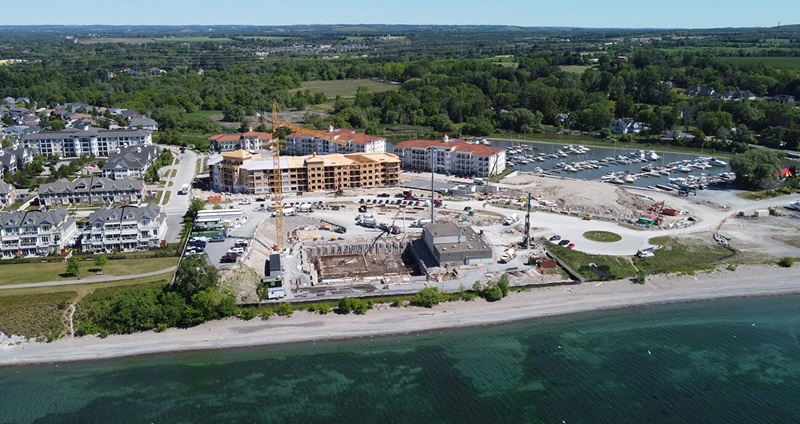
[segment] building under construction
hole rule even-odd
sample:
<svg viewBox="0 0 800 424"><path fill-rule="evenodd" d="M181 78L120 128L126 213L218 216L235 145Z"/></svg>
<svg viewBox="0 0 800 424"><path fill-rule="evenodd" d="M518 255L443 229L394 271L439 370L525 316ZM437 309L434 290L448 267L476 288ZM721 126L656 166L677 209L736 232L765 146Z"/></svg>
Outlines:
<svg viewBox="0 0 800 424"><path fill-rule="evenodd" d="M319 242L305 243L303 248L304 256L303 267L312 277L316 284L353 283L379 279L383 279L388 276L408 276L419 275L419 269L409 250L410 244L406 238L399 239L387 238L370 241L348 243L334 242Z"/></svg>

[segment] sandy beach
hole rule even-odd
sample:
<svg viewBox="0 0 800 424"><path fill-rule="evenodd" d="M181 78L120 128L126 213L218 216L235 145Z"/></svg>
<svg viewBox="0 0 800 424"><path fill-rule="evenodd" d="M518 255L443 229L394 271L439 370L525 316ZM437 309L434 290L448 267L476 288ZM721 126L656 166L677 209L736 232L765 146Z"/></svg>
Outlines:
<svg viewBox="0 0 800 424"><path fill-rule="evenodd" d="M104 339L92 337L62 339L52 343L27 343L0 347L0 365L13 365L100 359L154 353L252 346L361 337L368 337L493 324L589 311L665 303L736 297L800 293L800 276L795 269L770 266L740 266L735 272L725 271L681 277L651 276L644 286L625 281L594 283L565 287L549 287L511 294L500 302L488 303L480 299L470 302L454 302L441 304L431 309L419 308L391 308L385 305L369 311L366 315L351 315L296 313L290 317L275 316L266 321L259 318L248 321L234 318L212 322L189 329L170 329L161 333L150 332L110 336Z"/></svg>

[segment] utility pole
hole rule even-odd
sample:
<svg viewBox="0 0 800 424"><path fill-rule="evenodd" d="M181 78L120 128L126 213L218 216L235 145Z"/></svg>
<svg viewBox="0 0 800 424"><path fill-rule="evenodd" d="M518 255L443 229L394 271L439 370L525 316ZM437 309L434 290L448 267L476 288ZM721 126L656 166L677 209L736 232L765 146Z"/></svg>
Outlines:
<svg viewBox="0 0 800 424"><path fill-rule="evenodd" d="M431 154L431 224L435 223L435 196L434 183L435 185L434 176L434 148L430 146Z"/></svg>
<svg viewBox="0 0 800 424"><path fill-rule="evenodd" d="M527 213L525 219L525 226L524 230L525 238L525 247L528 251L530 248L530 226L531 204L531 200L532 196L531 193L528 193L527 202Z"/></svg>

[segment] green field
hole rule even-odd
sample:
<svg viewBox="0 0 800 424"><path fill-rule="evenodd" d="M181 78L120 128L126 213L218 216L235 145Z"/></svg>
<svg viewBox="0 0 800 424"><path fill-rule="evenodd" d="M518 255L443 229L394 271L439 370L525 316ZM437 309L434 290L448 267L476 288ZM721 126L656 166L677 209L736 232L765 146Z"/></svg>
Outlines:
<svg viewBox="0 0 800 424"><path fill-rule="evenodd" d="M395 91L399 89L400 85L381 82L368 79L356 79L352 80L313 81L307 81L302 83L301 90L309 90L313 93L322 92L327 98L335 98L337 95L343 98L354 98L358 87L365 87L371 92L376 92Z"/></svg>
<svg viewBox="0 0 800 424"><path fill-rule="evenodd" d="M220 110L198 110L191 113L187 113L183 116L188 120L207 118L216 119L215 115L219 115L220 120L224 112Z"/></svg>
<svg viewBox="0 0 800 424"><path fill-rule="evenodd" d="M228 42L232 42L233 40L229 38L194 37L157 38L139 38L131 37L127 38L123 37L105 37L101 38L96 38L82 39L78 41L81 44L103 44L112 43L135 44L158 42L201 42L210 41L226 43Z"/></svg>
<svg viewBox="0 0 800 424"><path fill-rule="evenodd" d="M587 70L592 68L592 66L569 65L563 65L565 66L559 66L559 68L563 71L568 73L581 74L583 73Z"/></svg>
<svg viewBox="0 0 800 424"><path fill-rule="evenodd" d="M66 267L66 263L56 262L54 263L41 263L7 264L0 265L0 271L5 277L0 285L7 285L75 279L71 276L63 276ZM177 264L177 258L170 258L129 259L119 260L109 260L102 270L105 276L121 276L151 272L168 268ZM90 274L90 270L96 269L92 261L81 261L81 276L86 276Z"/></svg>
<svg viewBox="0 0 800 424"><path fill-rule="evenodd" d="M718 60L722 62L741 65L752 65L761 64L778 69L789 69L800 68L800 57L719 57Z"/></svg>
<svg viewBox="0 0 800 424"><path fill-rule="evenodd" d="M50 340L57 339L65 329L63 315L70 302L77 298L78 294L74 291L63 291L61 292L30 295L0 296L0 331L10 335L19 335L31 338L44 337Z"/></svg>

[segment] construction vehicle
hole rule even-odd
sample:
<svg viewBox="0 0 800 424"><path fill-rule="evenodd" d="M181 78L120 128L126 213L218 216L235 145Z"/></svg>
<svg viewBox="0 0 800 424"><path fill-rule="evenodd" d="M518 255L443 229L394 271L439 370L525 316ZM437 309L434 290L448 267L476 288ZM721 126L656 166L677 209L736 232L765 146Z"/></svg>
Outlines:
<svg viewBox="0 0 800 424"><path fill-rule="evenodd" d="M513 213L513 214L507 217L506 218L503 223L503 225L509 226L518 221L519 219L519 217L517 213Z"/></svg>
<svg viewBox="0 0 800 424"><path fill-rule="evenodd" d="M514 259L516 256L516 252L514 247L508 247L504 252L499 262L502 263L507 263Z"/></svg>
<svg viewBox="0 0 800 424"><path fill-rule="evenodd" d="M294 132L309 132L309 130L294 124L278 119L277 108L277 99L273 99L272 110L272 127L273 139L271 145L273 164L273 170L280 170L280 147L279 130L281 127L286 128ZM283 177L282 172L272 172L272 186L274 197L275 210L283 210ZM278 251L283 251L285 247L283 220L283 214L276 214L276 246ZM314 137L335 143L344 147L349 143L339 140L333 136L327 136L321 133L314 132ZM339 187L341 190L341 181Z"/></svg>
<svg viewBox="0 0 800 424"><path fill-rule="evenodd" d="M665 206L665 201L655 202L652 206L650 206L649 210L655 213L670 216L675 216L679 215L680 211L675 209L669 208Z"/></svg>
<svg viewBox="0 0 800 424"><path fill-rule="evenodd" d="M339 234L343 234L346 233L346 227L324 220L320 220L322 224L326 224L331 227L329 228L324 228L324 226L319 227L322 229L326 229L330 230Z"/></svg>

